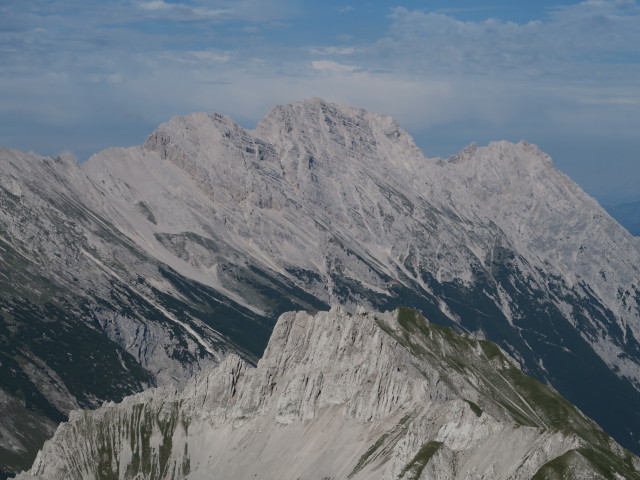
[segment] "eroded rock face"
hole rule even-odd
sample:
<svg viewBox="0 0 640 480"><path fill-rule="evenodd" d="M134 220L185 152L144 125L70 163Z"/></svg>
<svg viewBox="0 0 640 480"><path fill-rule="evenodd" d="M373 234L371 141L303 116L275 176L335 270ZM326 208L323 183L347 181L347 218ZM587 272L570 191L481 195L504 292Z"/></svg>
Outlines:
<svg viewBox="0 0 640 480"><path fill-rule="evenodd" d="M508 479L553 478L552 473L588 478L640 478L640 460L617 445L596 425L552 390L520 372L495 344L460 336L449 329L432 325L408 308L382 314L361 310L354 315L339 307L313 316L303 312L283 314L278 321L268 347L255 369L236 356L230 356L218 366L196 375L182 392L162 387L127 398L120 404L108 404L95 411L76 411L43 448L30 472L18 478L110 478L129 479L209 478L392 479L427 478Z"/></svg>
<svg viewBox="0 0 640 480"><path fill-rule="evenodd" d="M274 108L253 131L244 130L226 116L199 114L173 118L151 135L143 148L108 150L82 165L82 170L106 195L96 206L143 248L184 276L195 278L265 316L281 313L271 302L290 293L303 308L340 304L352 310L359 304L383 310L409 304L442 325L452 325L499 343L525 370L557 388L629 447L640 451L635 433L640 429L640 415L633 405L640 401L640 242L612 220L600 206L554 167L549 157L528 143L495 142L486 147L472 145L450 159L427 159L391 117L313 99ZM592 399L585 391L613 391L612 398L634 398L617 404L620 415L611 416L610 400ZM136 206L144 204L153 214L153 223Z"/></svg>
<svg viewBox="0 0 640 480"><path fill-rule="evenodd" d="M51 159L12 150L0 150L0 351L2 358L0 386L13 410L18 409L42 427L33 440L16 435L29 425L8 424L12 435L0 436L0 451L21 456L24 469L40 443L72 407L90 408L154 385L183 385L192 374L235 353L251 363L260 357L277 316L288 310L318 311L338 303L353 312L358 304L384 311L408 304L434 321L496 341L532 375L554 386L624 444L638 452L640 385L640 240L629 235L574 183L554 169L549 157L530 144L497 142L485 147L471 146L449 159L427 159L391 117L313 99L275 108L250 132L223 115L193 114L163 123L141 147L105 149L80 166L67 156Z"/></svg>

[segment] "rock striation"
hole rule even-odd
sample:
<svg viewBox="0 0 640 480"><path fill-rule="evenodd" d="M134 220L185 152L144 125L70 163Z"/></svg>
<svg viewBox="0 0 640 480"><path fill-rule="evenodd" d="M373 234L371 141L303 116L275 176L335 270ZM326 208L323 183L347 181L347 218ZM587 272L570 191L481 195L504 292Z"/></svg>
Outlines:
<svg viewBox="0 0 640 480"><path fill-rule="evenodd" d="M353 313L359 304L382 311L405 305L419 310L433 322L497 342L529 374L554 387L626 447L640 453L640 240L626 231L532 144L497 142L481 147L473 144L449 159L427 158L391 117L314 99L273 108L254 130L246 130L224 115L200 113L174 118L158 127L141 147L107 149L78 166L70 157L42 158L36 154L0 149L0 403L3 412L21 412L0 417L0 470L26 468L40 445L73 408L93 408L152 386L183 386L192 375L234 353L252 364L261 356L278 315L289 310L319 311L337 303Z"/></svg>
<svg viewBox="0 0 640 480"><path fill-rule="evenodd" d="M550 157L528 143L495 142L483 148L473 145L449 159L427 159L392 118L347 106L312 99L275 108L250 132L223 115L196 114L175 118L159 127L142 147L104 151L80 166L89 178L106 192L101 208L129 237L186 277L198 279L269 316L280 313L269 304L274 295L263 295L263 283L299 287L323 304L341 304L350 310L361 304L382 310L403 305L413 306L436 321L498 342L529 373L554 386L601 423L625 445L638 451L640 380L640 244L572 181L553 167ZM616 392L612 397L629 399L616 404L621 416L611 417L610 398L592 398L592 391ZM155 213L156 223L146 221L136 206L142 203Z"/></svg>
<svg viewBox="0 0 640 480"><path fill-rule="evenodd" d="M29 473L18 476L19 480L50 479L236 479L240 478L357 479L463 479L640 478L640 459L615 444L599 427L550 388L523 374L493 343L456 334L450 329L430 324L409 308L380 314L361 309L354 315L339 307L313 316L303 312L282 314L263 357L254 369L235 355L193 377L181 393L166 386L126 398L121 404L107 404L94 411L75 411L45 445Z"/></svg>

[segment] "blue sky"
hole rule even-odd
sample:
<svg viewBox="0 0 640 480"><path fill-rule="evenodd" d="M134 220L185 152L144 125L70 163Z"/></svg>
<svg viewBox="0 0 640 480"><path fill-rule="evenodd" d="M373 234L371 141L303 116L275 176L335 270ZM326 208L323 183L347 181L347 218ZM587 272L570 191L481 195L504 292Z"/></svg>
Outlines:
<svg viewBox="0 0 640 480"><path fill-rule="evenodd" d="M251 129L272 105L317 96L396 116L428 156L450 156L474 140L481 144L500 139L534 142L553 157L555 165L604 203L640 200L640 8L636 0L534 1L494 0L405 1L179 0L1 0L0 5L0 145L52 155L68 150L81 161L102 148L140 144L158 124L174 115L200 111L225 113Z"/></svg>

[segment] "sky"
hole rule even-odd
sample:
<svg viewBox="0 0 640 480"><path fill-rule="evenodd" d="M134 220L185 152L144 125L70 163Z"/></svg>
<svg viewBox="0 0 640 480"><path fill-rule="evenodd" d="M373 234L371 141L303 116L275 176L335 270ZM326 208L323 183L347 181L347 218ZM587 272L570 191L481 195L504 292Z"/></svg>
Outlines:
<svg viewBox="0 0 640 480"><path fill-rule="evenodd" d="M427 157L449 157L473 141L482 145L494 140L529 141L551 155L555 165L605 205L640 200L640 7L636 0L539 1L488 0L308 1L279 0L0 0L0 145L51 156L70 151L80 163L102 148L141 144L156 127L173 116L199 111L225 113L249 129L273 106L315 96L391 115L412 135Z"/></svg>

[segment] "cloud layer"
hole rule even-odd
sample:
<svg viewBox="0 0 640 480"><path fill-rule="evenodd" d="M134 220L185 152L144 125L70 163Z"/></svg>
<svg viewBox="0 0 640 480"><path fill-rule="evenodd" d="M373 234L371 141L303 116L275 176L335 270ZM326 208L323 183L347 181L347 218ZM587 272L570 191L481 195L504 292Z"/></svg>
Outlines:
<svg viewBox="0 0 640 480"><path fill-rule="evenodd" d="M392 114L415 136L427 155L451 155L470 141L486 142L493 139L530 140L553 155L557 165L599 197L640 197L640 188L627 179L640 177L640 138L640 8L634 0L592 0L566 5L550 5L524 21L513 21L508 11L479 5L469 10L467 2L431 2L433 10L373 7L366 2L328 3L322 8L310 2L242 0L224 1L115 0L107 3L94 0L28 1L5 0L0 6L0 94L1 144L53 155L67 149L82 158L109 145L139 143L159 123L174 115L197 111L223 111L250 127L273 105L316 95Z"/></svg>

